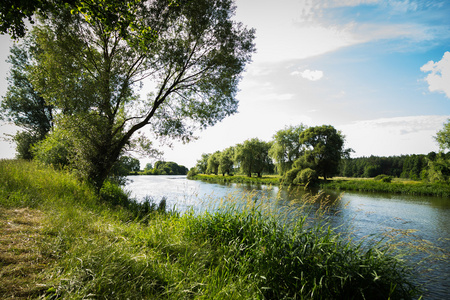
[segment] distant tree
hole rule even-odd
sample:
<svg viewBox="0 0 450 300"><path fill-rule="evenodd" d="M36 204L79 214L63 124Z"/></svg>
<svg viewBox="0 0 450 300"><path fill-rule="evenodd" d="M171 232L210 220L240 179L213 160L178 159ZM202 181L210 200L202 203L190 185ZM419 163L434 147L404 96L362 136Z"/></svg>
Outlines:
<svg viewBox="0 0 450 300"><path fill-rule="evenodd" d="M313 170L317 172L318 176L323 176L325 180L329 177L333 176L338 173L341 158L347 156L351 149L344 150L344 136L331 125L325 125L321 126L311 127L303 131L300 135L300 141L304 148L304 160L315 165Z"/></svg>
<svg viewBox="0 0 450 300"><path fill-rule="evenodd" d="M152 175L186 175L188 171L188 170L185 166L179 165L177 163L169 161L170 162L158 161L154 164L154 168L150 171L146 171L145 174Z"/></svg>
<svg viewBox="0 0 450 300"><path fill-rule="evenodd" d="M117 165L118 165L122 168L127 172L129 173L132 172L136 172L140 171L140 161L137 159L132 157L126 156L122 156L118 161Z"/></svg>
<svg viewBox="0 0 450 300"><path fill-rule="evenodd" d="M450 183L450 154L445 154L441 152L434 157L434 160L428 160L429 169L427 171L427 179L432 182Z"/></svg>
<svg viewBox="0 0 450 300"><path fill-rule="evenodd" d="M217 151L208 157L207 168L206 173L210 174L214 174L217 175L218 173L219 165L219 161L221 154L219 151Z"/></svg>
<svg viewBox="0 0 450 300"><path fill-rule="evenodd" d="M256 138L252 138L254 139L247 140L243 143L236 146L235 151L235 160L239 165L242 173L246 174L249 177L251 177L252 173L257 173L258 178L259 176L260 178L263 171L269 172L273 170L273 163L268 154L271 144L260 140Z"/></svg>
<svg viewBox="0 0 450 300"><path fill-rule="evenodd" d="M235 152L234 147L229 147L221 152L219 158L219 163L218 172L225 176L225 174L229 174L229 175L233 172L234 160Z"/></svg>
<svg viewBox="0 0 450 300"><path fill-rule="evenodd" d="M198 160L197 161L196 168L198 172L202 174L206 174L208 165L208 160L211 154L206 154L204 153L200 156L202 157Z"/></svg>
<svg viewBox="0 0 450 300"><path fill-rule="evenodd" d="M43 97L35 90L33 85L30 80L30 62L39 51L36 47L32 47L30 39L26 39L24 43L28 47L29 51L17 46L13 46L8 61L11 65L8 80L7 94L3 98L0 107L0 119L10 122L23 129L23 131L18 132L13 139L16 144L17 158L32 159L32 154L31 147L40 140L44 139L51 129L53 125L53 107L47 104Z"/></svg>
<svg viewBox="0 0 450 300"><path fill-rule="evenodd" d="M278 172L281 176L286 172L292 168L293 162L301 156L301 150L300 136L301 132L307 128L307 127L302 124L296 126L290 126L278 131L273 137L273 143L269 151L269 155L271 156L275 163Z"/></svg>
<svg viewBox="0 0 450 300"><path fill-rule="evenodd" d="M144 169L144 171L152 170L153 169L153 165L151 163L147 163Z"/></svg>
<svg viewBox="0 0 450 300"><path fill-rule="evenodd" d="M442 129L436 133L435 139L438 143L441 151L446 151L444 150L449 149L450 151L450 118L444 125L443 129Z"/></svg>

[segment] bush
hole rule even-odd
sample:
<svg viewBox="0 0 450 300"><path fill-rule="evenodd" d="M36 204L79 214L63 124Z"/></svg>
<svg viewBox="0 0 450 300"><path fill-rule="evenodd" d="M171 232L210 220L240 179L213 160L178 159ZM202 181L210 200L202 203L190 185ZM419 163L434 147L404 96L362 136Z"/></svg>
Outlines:
<svg viewBox="0 0 450 300"><path fill-rule="evenodd" d="M198 175L199 172L198 171L196 167L192 167L187 174L187 178L189 178L189 179L193 177L194 176Z"/></svg>
<svg viewBox="0 0 450 300"><path fill-rule="evenodd" d="M284 185L288 185L295 184L294 181L297 177L297 176L301 170L300 168L294 168L286 172L284 176L282 177L282 181Z"/></svg>
<svg viewBox="0 0 450 300"><path fill-rule="evenodd" d="M389 183L391 183L393 178L391 177L393 176L387 176L389 175L380 174L382 175L377 175L374 179L378 181Z"/></svg>
<svg viewBox="0 0 450 300"><path fill-rule="evenodd" d="M316 183L317 183L318 179L317 173L316 171L309 168L308 168L301 170L297 175L293 182L295 184L312 185Z"/></svg>

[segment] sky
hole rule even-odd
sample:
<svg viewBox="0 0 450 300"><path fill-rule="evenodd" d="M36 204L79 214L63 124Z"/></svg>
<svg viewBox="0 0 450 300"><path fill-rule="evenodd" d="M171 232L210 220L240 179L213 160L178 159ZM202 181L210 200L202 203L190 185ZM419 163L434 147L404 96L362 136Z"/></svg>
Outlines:
<svg viewBox="0 0 450 300"><path fill-rule="evenodd" d="M174 143L172 148L164 147L164 160L177 162L189 168L194 166L203 153L214 153L252 138L270 141L275 133L287 126L303 124L309 126L332 125L346 136L346 146L354 150L353 157L422 154L440 150L433 138L450 116L450 0L277 0L237 0L235 20L256 29L256 52L242 77L237 95L239 102L238 113L203 131L197 133L198 139L188 144ZM0 95L6 94L8 65L5 61L11 44L9 37L0 35ZM14 147L0 140L0 158L14 157ZM15 128L8 124L0 123L0 138L6 133L15 133ZM141 168L156 159L132 154L141 160Z"/></svg>

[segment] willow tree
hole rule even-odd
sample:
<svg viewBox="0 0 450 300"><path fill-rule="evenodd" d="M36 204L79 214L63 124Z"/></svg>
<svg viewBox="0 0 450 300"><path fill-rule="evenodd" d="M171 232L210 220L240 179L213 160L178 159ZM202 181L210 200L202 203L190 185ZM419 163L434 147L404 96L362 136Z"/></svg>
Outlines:
<svg viewBox="0 0 450 300"><path fill-rule="evenodd" d="M235 97L241 75L254 50L254 31L233 20L235 8L232 0L156 0L142 1L90 0L75 9L68 6L55 7L32 33L43 52L36 58L32 73L34 87L59 114L56 118L55 130L67 131L72 138L74 167L82 171L99 189L122 152L129 147L139 146L146 151L151 149L151 137L142 132L143 127L148 127L154 138L176 139L187 142L193 138L196 130L211 126L237 111L238 102ZM144 100L135 93L142 82L152 90Z"/></svg>
<svg viewBox="0 0 450 300"><path fill-rule="evenodd" d="M269 150L269 154L275 162L277 170L280 175L283 175L292 168L294 161L301 157L302 151L302 145L300 142L300 135L307 127L302 124L296 126L288 126L281 130L277 131L273 138L273 144Z"/></svg>

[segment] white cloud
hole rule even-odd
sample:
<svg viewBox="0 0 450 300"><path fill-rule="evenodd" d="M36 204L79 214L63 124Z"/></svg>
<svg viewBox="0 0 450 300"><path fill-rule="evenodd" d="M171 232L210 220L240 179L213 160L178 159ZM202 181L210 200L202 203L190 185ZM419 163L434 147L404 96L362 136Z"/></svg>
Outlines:
<svg viewBox="0 0 450 300"><path fill-rule="evenodd" d="M445 94L447 98L450 98L450 52L446 51L441 60L437 62L430 61L421 67L421 71L426 72L426 73L431 72L425 79L429 86L429 91L434 92L441 92Z"/></svg>
<svg viewBox="0 0 450 300"><path fill-rule="evenodd" d="M296 76L301 76L301 77L312 81L316 81L321 79L322 77L323 79L323 71L317 70L311 70L307 69L301 72L297 71L292 72L291 75Z"/></svg>
<svg viewBox="0 0 450 300"><path fill-rule="evenodd" d="M411 116L407 117L384 118L354 122L350 124L340 126L336 126L346 137L347 146L355 149L354 157L368 156L372 155L379 156L387 156L407 154L426 154L432 151L438 152L439 148L433 137L438 130L442 129L443 125L450 116Z"/></svg>

